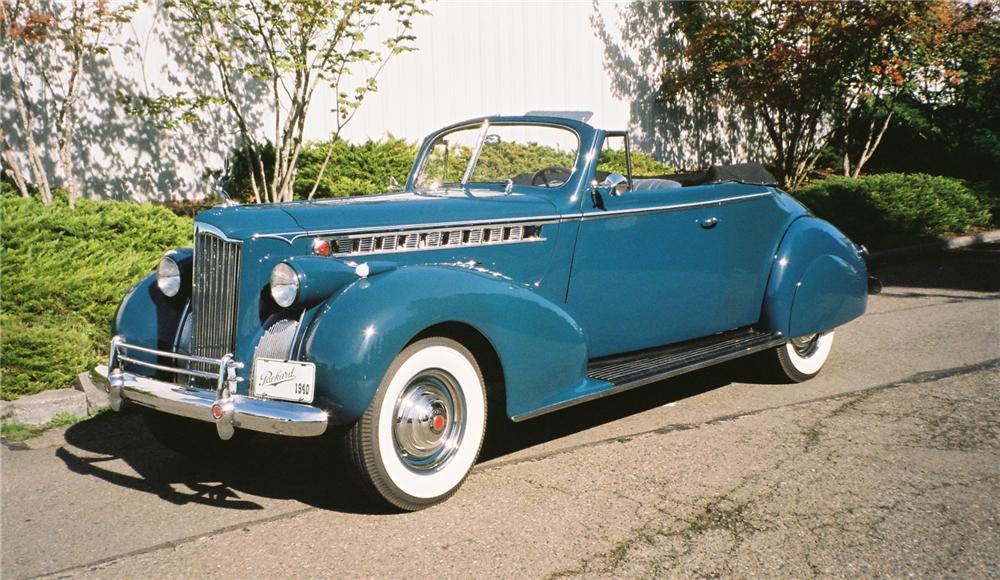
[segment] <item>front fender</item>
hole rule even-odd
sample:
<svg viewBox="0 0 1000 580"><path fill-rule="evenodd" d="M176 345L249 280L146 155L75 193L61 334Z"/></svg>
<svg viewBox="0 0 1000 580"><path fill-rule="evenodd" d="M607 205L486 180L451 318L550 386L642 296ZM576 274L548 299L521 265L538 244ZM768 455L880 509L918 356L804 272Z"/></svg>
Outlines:
<svg viewBox="0 0 1000 580"><path fill-rule="evenodd" d="M454 266L410 266L351 283L323 304L304 335L304 358L316 364L317 396L322 399L334 422L348 423L358 418L369 405L393 358L416 336L429 327L448 322L459 322L474 327L490 341L499 357L506 384L507 414L513 416L539 407L550 394L580 383L586 372L586 348L582 328L561 308L525 287L497 275L470 268Z"/></svg>
<svg viewBox="0 0 1000 580"><path fill-rule="evenodd" d="M776 254L765 297L761 319L765 329L792 337L797 337L830 330L864 314L867 303L867 268L852 242L831 224L811 216L805 216L793 222L787 231Z"/></svg>
<svg viewBox="0 0 1000 580"><path fill-rule="evenodd" d="M112 336L122 335L128 343L149 348L168 351L173 350L177 332L187 299L184 291L171 298L166 296L157 288L155 271L137 283L128 293L123 300L112 323ZM138 353L130 353L135 357L154 362L155 357Z"/></svg>

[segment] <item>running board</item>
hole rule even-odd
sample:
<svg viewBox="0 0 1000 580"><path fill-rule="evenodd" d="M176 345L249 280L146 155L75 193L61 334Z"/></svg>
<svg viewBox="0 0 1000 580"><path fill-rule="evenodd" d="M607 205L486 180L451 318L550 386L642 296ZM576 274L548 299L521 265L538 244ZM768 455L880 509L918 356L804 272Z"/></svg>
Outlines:
<svg viewBox="0 0 1000 580"><path fill-rule="evenodd" d="M592 360L588 363L587 378L595 384L611 384L606 387L526 413L512 417L513 421L518 422L599 398L619 393L631 389L779 346L787 341L781 333L760 332L745 328L686 342Z"/></svg>
<svg viewBox="0 0 1000 580"><path fill-rule="evenodd" d="M590 361L588 365L588 376L593 379L606 381L615 385L616 391L640 386L710 366L781 345L786 339L780 334L774 334L747 329L724 333L695 341Z"/></svg>

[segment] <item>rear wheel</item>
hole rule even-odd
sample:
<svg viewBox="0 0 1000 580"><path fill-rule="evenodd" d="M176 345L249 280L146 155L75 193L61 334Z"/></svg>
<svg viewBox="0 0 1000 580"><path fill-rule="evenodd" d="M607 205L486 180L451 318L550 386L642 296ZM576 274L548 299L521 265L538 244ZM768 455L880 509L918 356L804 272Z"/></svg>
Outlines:
<svg viewBox="0 0 1000 580"><path fill-rule="evenodd" d="M819 333L791 339L785 344L774 350L774 362L780 377L791 382L802 382L812 378L818 374L829 356L833 343L834 331Z"/></svg>
<svg viewBox="0 0 1000 580"><path fill-rule="evenodd" d="M345 445L353 474L371 496L402 510L413 511L444 501L460 487L477 459L485 433L487 404L483 375L472 354L457 341L436 337L417 341L406 348L394 360L367 410L346 434Z"/></svg>

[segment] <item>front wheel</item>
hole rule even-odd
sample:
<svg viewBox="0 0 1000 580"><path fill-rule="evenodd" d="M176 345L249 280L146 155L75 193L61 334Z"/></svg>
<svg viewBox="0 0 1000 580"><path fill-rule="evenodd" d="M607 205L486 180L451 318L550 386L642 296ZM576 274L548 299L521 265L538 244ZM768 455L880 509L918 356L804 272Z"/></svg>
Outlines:
<svg viewBox="0 0 1000 580"><path fill-rule="evenodd" d="M791 382L802 382L812 378L818 374L829 356L833 344L834 332L830 331L791 339L785 344L775 349L775 360L779 376Z"/></svg>
<svg viewBox="0 0 1000 580"><path fill-rule="evenodd" d="M483 376L473 356L464 346L450 339L434 337L417 341L403 350L392 363L367 410L349 430L344 440L352 472L370 495L402 510L413 511L433 505L450 497L461 485L477 459L485 433L487 404Z"/></svg>

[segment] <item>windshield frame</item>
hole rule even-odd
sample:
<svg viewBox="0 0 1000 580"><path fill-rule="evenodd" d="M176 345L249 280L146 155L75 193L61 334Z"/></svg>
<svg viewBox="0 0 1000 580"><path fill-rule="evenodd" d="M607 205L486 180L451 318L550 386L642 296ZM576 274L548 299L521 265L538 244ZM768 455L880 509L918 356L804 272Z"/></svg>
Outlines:
<svg viewBox="0 0 1000 580"><path fill-rule="evenodd" d="M503 186L501 182L485 182L469 181L475 172L475 165L479 160L479 156L490 128L501 126L533 126L550 127L566 131L574 135L577 141L576 150L570 174L566 181L556 187L547 187L543 185L520 184L515 187L530 187L541 191L554 192L561 191L572 182L578 171L584 145L584 137L578 129L568 124L541 120L494 119L487 117L445 127L429 136L421 147L420 158L415 162L407 183L408 189L432 192L452 188L467 189L470 185L489 187ZM443 136L454 132L472 129L480 126L480 133L474 150L460 182L447 182L434 189L417 187L417 178L424 171L434 144Z"/></svg>

